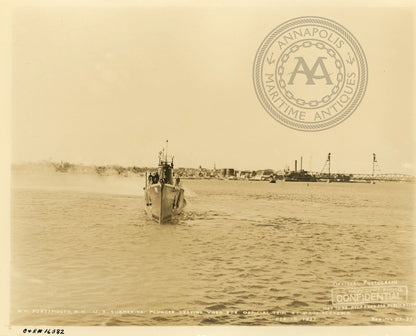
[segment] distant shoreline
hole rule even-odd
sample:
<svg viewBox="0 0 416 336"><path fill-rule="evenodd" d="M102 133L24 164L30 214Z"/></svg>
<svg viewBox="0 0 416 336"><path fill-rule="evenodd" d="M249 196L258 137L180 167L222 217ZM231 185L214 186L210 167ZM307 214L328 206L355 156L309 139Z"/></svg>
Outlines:
<svg viewBox="0 0 416 336"><path fill-rule="evenodd" d="M175 172L183 179L215 179L260 181L285 180L289 176L298 175L300 178L296 180L291 179L292 182L312 182L316 181L345 182L362 182L381 181L404 182L416 182L416 177L406 174L377 174L373 176L369 174L346 174L332 173L331 175L313 172L309 172L302 170L298 172L267 169L253 171L249 170L236 170L229 168L225 169L187 168L179 167L181 168L175 168ZM158 167L144 167L132 166L126 167L119 165L93 165L75 164L68 162L39 161L26 163L12 164L12 172L28 173L39 172L51 172L95 175L102 176L119 176L123 177L144 176L147 171L155 171ZM313 177L315 180L301 180L306 176Z"/></svg>

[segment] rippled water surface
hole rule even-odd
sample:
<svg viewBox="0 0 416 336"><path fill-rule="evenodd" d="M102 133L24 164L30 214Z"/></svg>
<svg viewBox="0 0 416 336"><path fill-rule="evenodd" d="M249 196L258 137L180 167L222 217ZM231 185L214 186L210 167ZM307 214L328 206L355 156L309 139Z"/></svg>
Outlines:
<svg viewBox="0 0 416 336"><path fill-rule="evenodd" d="M407 183L349 184L309 183L279 183L207 180L182 180L188 203L185 213L173 224L158 225L147 218L143 209L142 178L132 178L61 174L14 174L12 196L12 219L11 320L13 324L62 325L266 325L299 324L334 325L415 324L413 303L415 299L413 195L414 185ZM331 290L336 286L333 282L350 282L363 280L394 281L408 287L408 305L397 307L368 307L352 310L335 310L331 300Z"/></svg>

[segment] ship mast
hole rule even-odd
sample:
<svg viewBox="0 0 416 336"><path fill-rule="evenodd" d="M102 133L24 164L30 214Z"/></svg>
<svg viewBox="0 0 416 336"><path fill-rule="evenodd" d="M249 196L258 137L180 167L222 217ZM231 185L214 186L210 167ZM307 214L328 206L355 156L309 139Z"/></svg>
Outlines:
<svg viewBox="0 0 416 336"><path fill-rule="evenodd" d="M168 159L168 140L166 140L166 145L165 158L165 162L169 161L168 160L167 157Z"/></svg>
<svg viewBox="0 0 416 336"><path fill-rule="evenodd" d="M328 153L327 159L324 166L321 171L321 175L325 170L327 167L328 169L328 181L330 180L331 172L331 153Z"/></svg>
<svg viewBox="0 0 416 336"><path fill-rule="evenodd" d="M328 177L330 180L331 170L331 153L328 153L328 159L327 157L328 165Z"/></svg>
<svg viewBox="0 0 416 336"><path fill-rule="evenodd" d="M381 174L380 168L378 164L377 158L375 153L373 153L372 168L372 184L375 184L375 180L376 170L376 168L378 172L376 173Z"/></svg>

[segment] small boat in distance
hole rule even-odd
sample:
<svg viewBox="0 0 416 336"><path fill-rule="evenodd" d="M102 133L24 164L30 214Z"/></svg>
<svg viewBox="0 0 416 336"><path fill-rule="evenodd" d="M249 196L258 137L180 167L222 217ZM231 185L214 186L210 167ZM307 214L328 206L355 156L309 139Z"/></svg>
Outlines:
<svg viewBox="0 0 416 336"><path fill-rule="evenodd" d="M168 163L167 150L167 140L166 143L166 149L159 153L159 159L158 170L154 174L146 172L145 179L144 195L145 197L145 209L148 215L160 224L171 221L175 215L181 213L186 204L186 201L184 197L184 190L181 185L179 176L174 177L173 166L173 157L170 163Z"/></svg>

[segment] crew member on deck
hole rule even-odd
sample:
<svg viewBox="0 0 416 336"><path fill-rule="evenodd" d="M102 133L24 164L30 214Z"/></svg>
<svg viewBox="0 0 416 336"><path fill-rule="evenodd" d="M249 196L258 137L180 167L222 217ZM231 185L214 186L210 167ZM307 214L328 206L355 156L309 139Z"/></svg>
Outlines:
<svg viewBox="0 0 416 336"><path fill-rule="evenodd" d="M153 182L154 184L158 183L159 179L159 176L158 172L156 172L153 178Z"/></svg>

